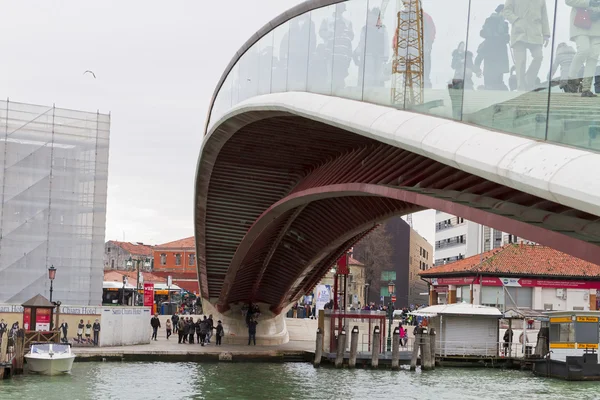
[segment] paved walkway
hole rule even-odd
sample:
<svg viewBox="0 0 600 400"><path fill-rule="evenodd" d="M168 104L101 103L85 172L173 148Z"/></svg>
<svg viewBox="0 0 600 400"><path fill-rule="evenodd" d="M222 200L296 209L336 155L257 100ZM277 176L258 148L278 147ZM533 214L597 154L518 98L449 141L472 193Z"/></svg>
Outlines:
<svg viewBox="0 0 600 400"><path fill-rule="evenodd" d="M80 358L91 358L95 359L111 357L122 358L141 356L154 356L158 359L162 356L174 356L178 359L187 355L197 355L218 356L224 353L230 353L233 357L240 356L263 357L278 357L308 352L314 352L317 321L308 319L288 319L287 322L290 339L288 343L276 346L255 346L227 344L220 346L214 344L214 336L209 345L202 346L198 344L178 344L178 335L173 335L167 341L163 318L160 319L163 327L159 330L158 341L152 341L148 344L110 347L74 347L73 351Z"/></svg>

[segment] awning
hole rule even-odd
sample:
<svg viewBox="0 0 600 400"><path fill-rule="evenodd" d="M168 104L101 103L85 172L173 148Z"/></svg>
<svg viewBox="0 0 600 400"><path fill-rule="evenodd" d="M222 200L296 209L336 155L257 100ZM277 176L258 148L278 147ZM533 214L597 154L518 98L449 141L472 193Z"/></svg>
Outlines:
<svg viewBox="0 0 600 400"><path fill-rule="evenodd" d="M411 315L426 317L434 317L440 315L473 316L481 316L501 318L502 314L500 310L494 307L485 306L466 303L459 303L455 304L447 304L430 306L410 312Z"/></svg>

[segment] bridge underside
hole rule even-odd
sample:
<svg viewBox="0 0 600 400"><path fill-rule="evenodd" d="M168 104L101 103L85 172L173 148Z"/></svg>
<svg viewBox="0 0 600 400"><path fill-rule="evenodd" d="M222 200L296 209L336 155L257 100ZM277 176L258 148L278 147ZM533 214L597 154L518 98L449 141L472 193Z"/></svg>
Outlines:
<svg viewBox="0 0 600 400"><path fill-rule="evenodd" d="M222 123L205 143L198 171L196 193L196 236L201 294L224 313L232 304L251 301L268 304L276 315L297 298L313 288L340 255L380 222L392 216L433 208L527 238L600 265L600 218L465 172L426 157L323 123L277 111L253 111L237 115Z"/></svg>

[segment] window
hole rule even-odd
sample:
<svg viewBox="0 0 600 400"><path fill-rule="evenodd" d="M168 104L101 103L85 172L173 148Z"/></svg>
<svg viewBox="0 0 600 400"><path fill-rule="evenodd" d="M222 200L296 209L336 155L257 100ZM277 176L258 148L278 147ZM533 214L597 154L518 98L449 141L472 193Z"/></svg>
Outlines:
<svg viewBox="0 0 600 400"><path fill-rule="evenodd" d="M550 342L561 342L566 343L575 341L575 334L574 325L571 321L566 323L550 323Z"/></svg>
<svg viewBox="0 0 600 400"><path fill-rule="evenodd" d="M111 269L112 269L116 268L114 267L115 261L113 258L111 261Z"/></svg>
<svg viewBox="0 0 600 400"><path fill-rule="evenodd" d="M180 266L181 264L181 254L177 253L176 255L175 253L175 264L176 266Z"/></svg>
<svg viewBox="0 0 600 400"><path fill-rule="evenodd" d="M111 252L111 248L109 246L107 249L108 254L109 253Z"/></svg>
<svg viewBox="0 0 600 400"><path fill-rule="evenodd" d="M195 261L195 256L194 254L190 254L189 257L188 265L191 266L193 266Z"/></svg>
<svg viewBox="0 0 600 400"><path fill-rule="evenodd" d="M160 256L160 262L161 266L165 266L166 264L166 254L162 253Z"/></svg>
<svg viewBox="0 0 600 400"><path fill-rule="evenodd" d="M553 309L553 304L549 303L545 303L544 306L544 310L547 311L552 311Z"/></svg>

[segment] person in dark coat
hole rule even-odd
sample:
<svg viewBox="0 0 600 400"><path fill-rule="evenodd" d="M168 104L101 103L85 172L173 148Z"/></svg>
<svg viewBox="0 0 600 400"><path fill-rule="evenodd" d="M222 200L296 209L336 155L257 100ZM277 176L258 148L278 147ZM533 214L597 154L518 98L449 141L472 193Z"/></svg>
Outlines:
<svg viewBox="0 0 600 400"><path fill-rule="evenodd" d="M4 333L7 331L7 326L9 326L5 323L4 319L1 319L0 322L0 343L2 343Z"/></svg>
<svg viewBox="0 0 600 400"><path fill-rule="evenodd" d="M473 82L472 77L474 72L473 53L465 50L465 42L460 42L455 50L453 51L452 56L451 68L455 71L453 79L453 85L455 85L454 89L473 89Z"/></svg>
<svg viewBox="0 0 600 400"><path fill-rule="evenodd" d="M194 344L194 336L196 328L192 317L190 317L189 322L189 334L188 339L189 339L188 343L190 344Z"/></svg>
<svg viewBox="0 0 600 400"><path fill-rule="evenodd" d="M150 322L153 329L151 340L154 339L156 342L157 338L157 334L158 330L161 326L161 324L157 314L155 314L155 315L151 320Z"/></svg>
<svg viewBox="0 0 600 400"><path fill-rule="evenodd" d="M496 9L486 20L480 32L480 36L485 40L479 46L477 52L477 56L474 63L474 68L479 77L481 69L481 63L484 65L483 71L484 85L485 90L507 90L504 80L504 74L509 72L509 51L508 46L510 41L509 26L502 13L505 6L501 4Z"/></svg>
<svg viewBox="0 0 600 400"><path fill-rule="evenodd" d="M208 325L208 331L206 337L206 343L209 344L212 336L213 330L215 329L214 324L214 322L212 314L208 317L207 321Z"/></svg>
<svg viewBox="0 0 600 400"><path fill-rule="evenodd" d="M96 319L92 327L93 333L93 342L94 346L98 346L99 344L99 335L101 328L100 324L98 319Z"/></svg>
<svg viewBox="0 0 600 400"><path fill-rule="evenodd" d="M184 334L185 321L184 318L180 318L178 321L177 327L178 339L178 343L182 343L183 338Z"/></svg>
<svg viewBox="0 0 600 400"><path fill-rule="evenodd" d="M178 333L178 327L179 317L176 312L175 312L171 318L173 329L173 334Z"/></svg>
<svg viewBox="0 0 600 400"><path fill-rule="evenodd" d="M60 340L64 342L64 343L68 342L68 324L64 319L59 327L59 330L62 332L63 338Z"/></svg>
<svg viewBox="0 0 600 400"><path fill-rule="evenodd" d="M185 317L184 319L183 334L183 342L184 344L187 343L188 337L189 337L190 329L189 317Z"/></svg>
<svg viewBox="0 0 600 400"><path fill-rule="evenodd" d="M224 336L224 329L222 323L223 322L219 320L216 327L216 345L219 346L221 345L221 341L223 336Z"/></svg>
<svg viewBox="0 0 600 400"><path fill-rule="evenodd" d="M204 346L206 342L206 338L209 330L209 323L205 315L205 319L200 322L200 342L202 346Z"/></svg>
<svg viewBox="0 0 600 400"><path fill-rule="evenodd" d="M248 322L248 330L249 336L248 341L248 345L252 345L251 344L252 341L255 346L256 344L256 327L258 323L252 317Z"/></svg>
<svg viewBox="0 0 600 400"><path fill-rule="evenodd" d="M202 337L201 332L201 325L203 321L199 318L198 319L195 325L194 324L196 336L196 343L203 345L204 345L204 340L201 340Z"/></svg>

